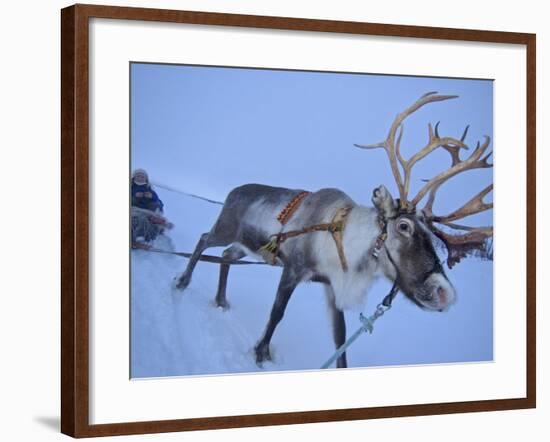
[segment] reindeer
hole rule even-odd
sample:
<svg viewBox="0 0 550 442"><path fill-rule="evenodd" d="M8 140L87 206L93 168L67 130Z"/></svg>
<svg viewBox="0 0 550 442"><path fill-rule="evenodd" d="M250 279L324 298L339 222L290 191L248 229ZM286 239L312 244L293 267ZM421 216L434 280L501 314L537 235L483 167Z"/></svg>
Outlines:
<svg viewBox="0 0 550 442"><path fill-rule="evenodd" d="M430 103L454 99L456 95L440 95L431 91L421 97L407 109L397 115L385 140L376 144L355 146L364 149L382 149L386 152L399 193L395 199L383 185L374 189L372 196L373 207L360 206L341 190L329 188L310 193L300 189L289 189L256 184L246 184L231 191L216 222L210 231L201 236L184 272L176 280L176 288L184 290L190 282L193 270L204 250L216 246L231 246L222 253L227 262L221 264L218 289L215 300L218 307L227 308L226 287L230 263L247 255L260 255L272 264L282 266L282 272L275 299L265 331L255 347L255 358L258 365L271 358L269 345L276 327L283 317L286 306L297 285L305 281L319 282L324 285L332 322L334 343L338 349L346 340L346 327L343 311L363 302L373 280L381 276L393 283L405 296L422 309L443 312L455 302L456 293L434 248L434 236L443 242L448 252L447 264L449 268L471 253L484 253L493 232L492 227L475 228L454 223L460 219L492 208L492 203L484 203L483 198L493 189L491 184L461 207L447 215L435 215L432 210L437 191L449 179L468 170L493 167L488 161L492 152L486 154L491 139L487 135L464 161L460 157L460 150L469 148L465 143L468 126L460 139L439 136L438 122L433 129L430 123L428 143L406 161L400 151L404 120L418 109ZM426 182L411 200L408 195L413 165L440 147L451 155L451 166ZM337 368L347 367L345 352L337 360ZM420 210L417 205L427 196L426 204ZM449 229L457 230L458 234L448 233Z"/></svg>

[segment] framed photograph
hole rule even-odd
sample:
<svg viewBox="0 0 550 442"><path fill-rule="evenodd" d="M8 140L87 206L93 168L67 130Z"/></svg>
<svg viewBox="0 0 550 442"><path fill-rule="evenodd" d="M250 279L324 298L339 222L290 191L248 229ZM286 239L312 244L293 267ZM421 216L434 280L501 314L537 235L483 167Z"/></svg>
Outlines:
<svg viewBox="0 0 550 442"><path fill-rule="evenodd" d="M535 34L102 6L76 5L62 10L62 433L84 437L529 408L536 404L535 213Z"/></svg>

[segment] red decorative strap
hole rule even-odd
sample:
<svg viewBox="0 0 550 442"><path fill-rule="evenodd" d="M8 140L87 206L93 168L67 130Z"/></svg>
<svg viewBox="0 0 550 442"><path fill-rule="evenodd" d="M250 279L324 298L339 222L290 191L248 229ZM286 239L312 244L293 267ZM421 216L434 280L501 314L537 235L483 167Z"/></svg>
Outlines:
<svg viewBox="0 0 550 442"><path fill-rule="evenodd" d="M303 199L311 193L303 190L295 196L285 207L279 214L277 217L278 221L283 225L285 225L294 213L298 208Z"/></svg>

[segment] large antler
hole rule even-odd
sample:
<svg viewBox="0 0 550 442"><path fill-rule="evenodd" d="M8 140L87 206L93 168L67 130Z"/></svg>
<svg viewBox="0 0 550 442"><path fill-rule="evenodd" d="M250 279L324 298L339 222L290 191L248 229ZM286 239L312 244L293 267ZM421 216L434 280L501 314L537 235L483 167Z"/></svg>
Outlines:
<svg viewBox="0 0 550 442"><path fill-rule="evenodd" d="M405 160L402 155L400 149L400 145L404 128L403 123L406 118L426 104L441 101L457 98L457 95L437 95L437 92L428 92L418 99L415 103L405 110L397 115L390 129L386 140L375 144L367 145L363 145L355 144L356 147L367 149L381 148L385 150L389 159L392 172L399 191L400 207L403 210L410 211L414 210L415 205L408 201L408 195L410 183L412 167L420 160L439 147L444 147L448 150L457 150L461 148L467 148L463 141L450 137L440 137L437 131L437 124L435 133L430 123L428 126L429 140L425 147L412 156L409 160ZM399 172L398 162L402 169L403 175Z"/></svg>
<svg viewBox="0 0 550 442"><path fill-rule="evenodd" d="M485 154L490 144L491 138L486 136L483 144L478 143L472 153L464 160L460 160L460 149L469 149L465 142L469 126L464 131L460 139L439 136L439 121L433 129L430 123L428 127L428 143L406 161L401 155L400 146L403 133L403 121L414 112L426 104L456 98L456 95L439 95L435 92L429 92L421 97L411 106L396 116L386 139L379 143L368 145L354 145L366 149L383 148L388 156L392 172L399 191L400 201L400 211L405 212L414 212L419 202L428 194L427 203L422 210L428 225L434 234L443 241L448 251L447 264L451 267L467 255L476 251L483 256L490 257L487 248L488 241L493 235L493 227L482 227L476 228L453 223L455 221L491 209L494 204L483 202L484 197L494 188L491 184L459 208L447 215L439 216L433 214L432 210L436 195L441 185L453 177L466 171L481 168L489 168L493 166L488 161L493 152ZM408 199L412 168L417 162L441 146L451 157L451 167L425 182L426 183L412 199ZM437 227L436 223L461 233L451 234ZM403 168L401 175L398 164Z"/></svg>

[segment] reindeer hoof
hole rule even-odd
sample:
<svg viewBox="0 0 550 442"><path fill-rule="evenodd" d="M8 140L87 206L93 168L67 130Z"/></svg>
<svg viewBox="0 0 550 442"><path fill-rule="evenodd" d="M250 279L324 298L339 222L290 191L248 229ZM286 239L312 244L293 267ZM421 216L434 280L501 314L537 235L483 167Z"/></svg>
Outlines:
<svg viewBox="0 0 550 442"><path fill-rule="evenodd" d="M226 311L230 309L230 304L225 300L221 301L217 300L214 302L216 303L216 307L221 309L224 311Z"/></svg>
<svg viewBox="0 0 550 442"><path fill-rule="evenodd" d="M177 290L184 290L189 284L191 280L191 278L186 276L187 275L182 275L177 282L175 286Z"/></svg>
<svg viewBox="0 0 550 442"><path fill-rule="evenodd" d="M269 345L259 345L255 347L256 360L256 364L260 367L262 367L263 362L267 360L267 361L271 361L272 360L269 349Z"/></svg>

